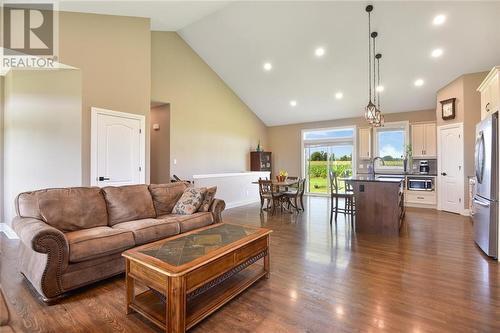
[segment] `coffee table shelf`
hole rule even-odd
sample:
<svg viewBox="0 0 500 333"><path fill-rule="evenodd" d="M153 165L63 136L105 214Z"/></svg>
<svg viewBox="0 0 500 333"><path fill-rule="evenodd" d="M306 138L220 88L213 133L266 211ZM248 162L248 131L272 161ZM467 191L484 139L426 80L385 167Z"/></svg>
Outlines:
<svg viewBox="0 0 500 333"><path fill-rule="evenodd" d="M187 302L186 321L186 329L189 329L231 300L245 290L251 285L266 275L263 265L254 264L223 282L215 287L210 289ZM166 329L166 304L152 290L148 290L136 296L130 307L142 315L162 329Z"/></svg>

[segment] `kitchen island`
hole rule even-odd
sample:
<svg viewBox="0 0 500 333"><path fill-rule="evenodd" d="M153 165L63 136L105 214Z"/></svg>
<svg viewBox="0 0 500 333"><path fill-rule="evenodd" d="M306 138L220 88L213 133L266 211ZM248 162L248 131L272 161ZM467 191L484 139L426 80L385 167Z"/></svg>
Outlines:
<svg viewBox="0 0 500 333"><path fill-rule="evenodd" d="M395 235L399 234L399 230L405 214L404 199L404 178L396 175L384 176L362 175L344 179L346 182L352 185L355 199L356 213L355 220L356 232L363 233L391 235Z"/></svg>

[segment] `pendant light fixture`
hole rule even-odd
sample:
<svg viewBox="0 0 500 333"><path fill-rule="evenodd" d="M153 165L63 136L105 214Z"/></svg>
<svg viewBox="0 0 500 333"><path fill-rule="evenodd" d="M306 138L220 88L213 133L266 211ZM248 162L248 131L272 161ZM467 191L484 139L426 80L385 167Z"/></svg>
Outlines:
<svg viewBox="0 0 500 333"><path fill-rule="evenodd" d="M376 53L376 39L379 33L371 31L371 13L373 10L373 5L368 5L365 9L368 14L368 21L369 43L368 47L369 51L368 53L369 59L369 101L365 109L365 118L368 123L375 127L380 127L384 125L384 117L380 109L380 90L376 88L380 86L380 59L382 55L380 53ZM372 80L372 72L373 74L373 83ZM373 92L372 89L372 82L373 84ZM372 99L372 92L373 94L373 102Z"/></svg>
<svg viewBox="0 0 500 333"><path fill-rule="evenodd" d="M365 10L368 14L368 37L369 43L368 47L369 71L368 69L369 77L369 101L365 109L365 118L368 123L373 124L376 120L376 106L372 100L372 76L371 78L372 72L372 51L371 38L372 40L371 33L371 13L373 9L373 5L368 5Z"/></svg>

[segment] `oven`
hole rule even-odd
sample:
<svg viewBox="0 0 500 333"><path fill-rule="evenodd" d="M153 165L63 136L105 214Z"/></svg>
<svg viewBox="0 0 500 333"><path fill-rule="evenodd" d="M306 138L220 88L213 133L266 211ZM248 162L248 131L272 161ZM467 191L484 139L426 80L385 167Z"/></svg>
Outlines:
<svg viewBox="0 0 500 333"><path fill-rule="evenodd" d="M434 178L430 177L413 177L409 176L407 179L407 186L408 190L413 191L434 191Z"/></svg>

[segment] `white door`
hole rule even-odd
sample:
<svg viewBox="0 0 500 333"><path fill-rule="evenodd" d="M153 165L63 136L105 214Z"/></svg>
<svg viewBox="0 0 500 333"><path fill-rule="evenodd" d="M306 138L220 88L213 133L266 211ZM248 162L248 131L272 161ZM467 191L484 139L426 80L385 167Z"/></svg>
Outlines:
<svg viewBox="0 0 500 333"><path fill-rule="evenodd" d="M144 163L145 157L144 122L144 116L111 111L102 109L92 108L92 153L91 184L95 186L116 186L145 183L145 172Z"/></svg>
<svg viewBox="0 0 500 333"><path fill-rule="evenodd" d="M464 207L463 201L464 199L464 182L463 159L463 129L462 124L454 124L439 127L438 134L439 143L438 144L438 191L439 209L456 213L463 213Z"/></svg>

